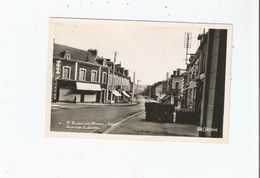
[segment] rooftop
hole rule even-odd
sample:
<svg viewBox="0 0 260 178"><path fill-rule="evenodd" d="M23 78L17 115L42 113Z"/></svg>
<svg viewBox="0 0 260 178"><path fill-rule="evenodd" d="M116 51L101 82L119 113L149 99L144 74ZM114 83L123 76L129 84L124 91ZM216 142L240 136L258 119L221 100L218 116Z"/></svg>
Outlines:
<svg viewBox="0 0 260 178"><path fill-rule="evenodd" d="M57 57L62 58L64 57L64 54L67 50L71 55L71 59L81 61L87 62L87 57L88 59L88 62L95 64L99 64L95 59L91 58L88 58L88 54L88 52L84 50L68 46L59 44L54 44L53 53L53 57Z"/></svg>

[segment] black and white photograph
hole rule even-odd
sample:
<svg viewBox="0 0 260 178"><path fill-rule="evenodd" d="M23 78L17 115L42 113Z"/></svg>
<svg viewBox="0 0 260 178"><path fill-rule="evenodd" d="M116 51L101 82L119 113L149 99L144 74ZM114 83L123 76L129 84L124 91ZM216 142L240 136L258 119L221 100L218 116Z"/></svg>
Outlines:
<svg viewBox="0 0 260 178"><path fill-rule="evenodd" d="M163 138L204 138L213 138L226 141L228 134L230 76L231 62L231 47L232 25L228 24L212 24L136 21L87 19L75 19L51 18L49 25L49 76L48 90L49 96L48 101L47 130L49 134L56 133L79 133L89 135L153 136L150 139Z"/></svg>
<svg viewBox="0 0 260 178"><path fill-rule="evenodd" d="M0 37L1 41L0 100L0 178L111 178L259 178L259 36L259 0L200 0L196 1L188 0L181 1L167 0L160 1L152 0L75 0L54 0L36 1L2 0L0 16L2 23Z"/></svg>

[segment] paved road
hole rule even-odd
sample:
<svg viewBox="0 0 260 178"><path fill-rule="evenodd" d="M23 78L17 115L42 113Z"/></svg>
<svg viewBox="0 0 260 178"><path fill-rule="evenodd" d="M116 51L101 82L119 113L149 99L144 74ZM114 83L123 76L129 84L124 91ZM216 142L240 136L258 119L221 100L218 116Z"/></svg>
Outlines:
<svg viewBox="0 0 260 178"><path fill-rule="evenodd" d="M140 104L131 106L118 106L114 105L108 106L83 107L67 108L55 110L52 110L51 117L51 131L79 132L94 133L102 133L109 128L116 125L119 121L127 117L144 110L144 98L139 98Z"/></svg>
<svg viewBox="0 0 260 178"><path fill-rule="evenodd" d="M136 116L130 118L121 123L119 127L113 127L105 132L109 134L113 134L132 135L143 135L162 136L179 136L198 137L199 135L198 130L198 126L189 124L169 123L164 123L148 121L145 121L145 112L143 112L143 113Z"/></svg>

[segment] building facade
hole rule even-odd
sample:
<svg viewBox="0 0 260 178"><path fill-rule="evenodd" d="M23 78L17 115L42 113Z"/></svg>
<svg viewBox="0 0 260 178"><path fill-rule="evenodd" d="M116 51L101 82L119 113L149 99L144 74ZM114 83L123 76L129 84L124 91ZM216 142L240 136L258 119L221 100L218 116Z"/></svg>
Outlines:
<svg viewBox="0 0 260 178"><path fill-rule="evenodd" d="M203 33L198 36L198 40L200 40L200 44L195 53L190 55L186 69L180 69L174 70L170 78L166 77L166 80L154 83L153 85L149 86L149 96L153 99L166 104L174 104L176 109L180 109L179 112L186 112L194 115L194 119L198 120L201 128L213 128L213 131L204 132L200 132L200 136L213 137L222 137L223 135L224 100L225 88L225 78L227 35L227 30L209 29L207 33Z"/></svg>
<svg viewBox="0 0 260 178"><path fill-rule="evenodd" d="M202 127L213 128L218 131L205 132L201 132L201 136L219 137L223 137L223 123L224 113L225 79L226 56L227 36L227 30L221 30L211 29L207 33L198 37L201 41L200 52L200 60L199 67L200 65L199 73L199 77L203 91L202 89L201 106L201 111L200 126Z"/></svg>
<svg viewBox="0 0 260 178"><path fill-rule="evenodd" d="M181 108L181 104L182 104L181 100L183 97L184 81L183 70L179 69L176 70L175 69L170 77L169 78L167 74L166 80L161 81L157 82L150 86L150 94L151 98L158 101L159 102L167 104L174 104L176 108Z"/></svg>
<svg viewBox="0 0 260 178"><path fill-rule="evenodd" d="M197 50L195 54L190 56L189 63L187 66L187 71L185 81L185 85L184 94L186 98L187 108L193 111L200 113L200 128L212 128L216 131L205 132L201 132L199 136L218 137L222 137L223 131L224 98L225 88L225 77L226 55L226 50L227 30L223 30L209 29L210 30L206 33L201 34L197 37L200 41L200 45Z"/></svg>
<svg viewBox="0 0 260 178"><path fill-rule="evenodd" d="M132 84L131 79L129 75L129 70L128 70L121 66L121 64L115 64L109 60L108 59L107 63L110 68L109 73L107 87L108 88L107 93L107 100L110 100L110 102L116 102L114 103L121 102L128 102L131 100L133 83Z"/></svg>
<svg viewBox="0 0 260 178"><path fill-rule="evenodd" d="M175 105L175 109L176 108L180 109L183 105L183 101L184 83L184 76L185 72L181 69L176 69L178 70L174 70L172 76L171 74L170 83L170 87L169 91L170 99L170 103Z"/></svg>
<svg viewBox="0 0 260 178"><path fill-rule="evenodd" d="M53 60L52 83L52 101L57 102L57 101L68 102L106 102L107 94L107 84L109 72L109 67L104 63L100 64L99 60L98 62L97 50L93 49L90 49L86 51L59 44L54 44L53 49Z"/></svg>
<svg viewBox="0 0 260 178"><path fill-rule="evenodd" d="M200 60L199 55L197 50L196 54L191 56L189 60L189 64L187 64L187 68L186 69L187 73L186 74L185 85L184 94L186 98L186 108L191 111L195 111L198 112L200 111L201 95L202 88L200 87L201 85L200 81L198 80L199 74L199 65L198 67Z"/></svg>

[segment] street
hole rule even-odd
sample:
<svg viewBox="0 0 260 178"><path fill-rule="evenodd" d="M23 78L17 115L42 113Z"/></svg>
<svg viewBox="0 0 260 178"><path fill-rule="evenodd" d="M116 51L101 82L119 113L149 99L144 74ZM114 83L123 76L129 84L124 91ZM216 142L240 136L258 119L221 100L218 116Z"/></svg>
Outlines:
<svg viewBox="0 0 260 178"><path fill-rule="evenodd" d="M197 137L198 133L197 126L190 124L168 123L162 123L147 121L145 121L145 116L144 105L145 99L139 95L139 104L125 104L103 105L95 105L91 104L85 105L69 104L65 104L58 109L52 109L51 122L51 131L75 132L94 133L116 134L137 135L148 135L181 136L186 136Z"/></svg>
<svg viewBox="0 0 260 178"><path fill-rule="evenodd" d="M75 132L98 133L102 133L109 128L117 125L119 121L132 115L140 112L144 110L144 98L139 99L140 104L128 105L110 105L88 106L89 105L76 107L73 103L71 107L65 107L58 109L52 109L51 116L51 131Z"/></svg>
<svg viewBox="0 0 260 178"><path fill-rule="evenodd" d="M136 116L130 118L121 123L119 127L116 127L109 129L107 133L112 134L134 135L143 135L162 136L179 136L198 137L198 128L196 125L190 124L170 123L165 123L146 121L145 118L145 112L142 113Z"/></svg>

